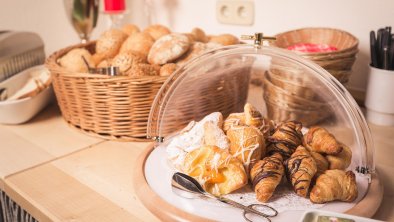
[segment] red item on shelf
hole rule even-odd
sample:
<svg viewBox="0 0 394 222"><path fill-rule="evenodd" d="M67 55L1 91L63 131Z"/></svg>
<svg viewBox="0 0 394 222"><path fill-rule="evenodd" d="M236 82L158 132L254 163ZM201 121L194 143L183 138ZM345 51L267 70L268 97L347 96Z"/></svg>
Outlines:
<svg viewBox="0 0 394 222"><path fill-rule="evenodd" d="M125 0L104 0L104 7L106 12L117 12L124 11L125 9Z"/></svg>
<svg viewBox="0 0 394 222"><path fill-rule="evenodd" d="M336 47L325 44L321 44L305 43L300 43L287 47L288 50L296 51L301 52L307 52L311 53L322 52L331 52L339 50Z"/></svg>

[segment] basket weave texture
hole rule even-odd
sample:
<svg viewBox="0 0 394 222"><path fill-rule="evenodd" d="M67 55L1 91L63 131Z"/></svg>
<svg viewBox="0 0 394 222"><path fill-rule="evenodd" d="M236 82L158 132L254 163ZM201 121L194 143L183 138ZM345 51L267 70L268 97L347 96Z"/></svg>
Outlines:
<svg viewBox="0 0 394 222"><path fill-rule="evenodd" d="M139 77L123 76L118 76L112 77L106 75L70 72L61 67L57 62L58 59L74 48L85 48L92 52L94 51L95 45L94 41L84 45L81 44L62 49L54 53L47 59L46 64L52 75L55 94L63 117L70 125L86 133L107 139L122 141L146 141L146 127L150 109L154 98L167 77L155 76L143 76Z"/></svg>

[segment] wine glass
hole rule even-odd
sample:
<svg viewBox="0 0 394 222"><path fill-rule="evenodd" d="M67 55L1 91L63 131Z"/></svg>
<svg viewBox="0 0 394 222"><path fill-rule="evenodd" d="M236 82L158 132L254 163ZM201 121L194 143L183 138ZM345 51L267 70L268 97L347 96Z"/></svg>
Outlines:
<svg viewBox="0 0 394 222"><path fill-rule="evenodd" d="M64 0L64 5L66 12L66 14L71 23L78 34L80 38L82 43L89 41L90 35L92 31L96 26L98 17L99 7L99 0Z"/></svg>

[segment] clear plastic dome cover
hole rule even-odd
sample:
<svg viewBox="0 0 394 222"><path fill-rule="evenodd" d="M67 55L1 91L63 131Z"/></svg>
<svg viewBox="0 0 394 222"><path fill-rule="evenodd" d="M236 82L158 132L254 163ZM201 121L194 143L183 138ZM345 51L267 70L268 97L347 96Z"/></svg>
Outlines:
<svg viewBox="0 0 394 222"><path fill-rule="evenodd" d="M264 116L277 122L291 120L295 120L301 122L306 130L309 126L318 125L324 127L340 141L351 148L353 155L350 169L365 172L374 172L374 150L370 133L368 126L357 104L345 88L325 70L317 65L289 51L272 47L266 47L256 48L252 45L235 45L214 50L194 59L176 72L165 82L155 99L151 111L148 124L148 136L168 140L171 135L182 129L191 121L199 121L205 116L213 112L220 111L226 118L230 113L242 112L245 103L252 103Z"/></svg>

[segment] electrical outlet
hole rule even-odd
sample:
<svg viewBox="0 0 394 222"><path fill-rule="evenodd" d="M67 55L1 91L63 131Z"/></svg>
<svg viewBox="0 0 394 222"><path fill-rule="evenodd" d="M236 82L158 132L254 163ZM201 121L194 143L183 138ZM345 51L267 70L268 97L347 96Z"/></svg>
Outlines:
<svg viewBox="0 0 394 222"><path fill-rule="evenodd" d="M253 25L254 21L254 0L217 0L216 9L216 14L217 20L221 23L225 24L244 25Z"/></svg>

